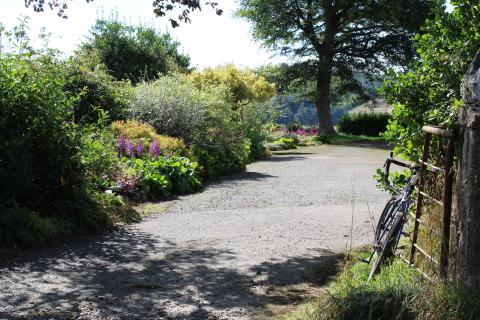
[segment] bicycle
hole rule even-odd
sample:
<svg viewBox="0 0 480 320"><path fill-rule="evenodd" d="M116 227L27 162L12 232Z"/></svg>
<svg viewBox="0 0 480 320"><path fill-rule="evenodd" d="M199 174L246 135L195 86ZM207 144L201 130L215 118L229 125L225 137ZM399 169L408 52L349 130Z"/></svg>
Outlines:
<svg viewBox="0 0 480 320"><path fill-rule="evenodd" d="M369 259L363 262L370 263L375 255L377 256L370 272L368 282L377 274L382 264L388 259L393 257L397 248L411 203L411 196L420 177L421 165L413 165L394 159L391 152L384 165L387 187L393 194L392 198L388 201L383 210L375 230L375 235L372 247L373 247L372 253ZM395 189L391 184L388 179L391 164L393 164L410 169L412 173L405 187L401 190Z"/></svg>

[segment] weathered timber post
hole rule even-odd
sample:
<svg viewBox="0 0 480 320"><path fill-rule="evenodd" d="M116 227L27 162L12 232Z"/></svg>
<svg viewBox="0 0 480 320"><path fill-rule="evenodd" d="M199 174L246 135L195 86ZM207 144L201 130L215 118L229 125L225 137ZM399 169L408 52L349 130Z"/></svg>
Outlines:
<svg viewBox="0 0 480 320"><path fill-rule="evenodd" d="M480 51L479 51L466 74L462 86L461 91L464 104L459 113L459 147L458 154L459 158L456 189L457 193L458 239L456 258L456 276L459 281L470 288L480 289Z"/></svg>

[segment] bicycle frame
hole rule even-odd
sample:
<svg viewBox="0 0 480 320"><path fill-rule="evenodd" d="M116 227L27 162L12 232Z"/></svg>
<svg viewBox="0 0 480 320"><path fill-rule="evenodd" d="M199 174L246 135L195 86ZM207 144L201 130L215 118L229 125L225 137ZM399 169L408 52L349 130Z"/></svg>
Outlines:
<svg viewBox="0 0 480 320"><path fill-rule="evenodd" d="M404 223L411 203L410 198L420 177L420 171L421 167L416 165L412 165L393 159L392 152L384 165L387 181L389 182L388 177L391 163L395 164L399 166L408 168L412 171L412 175L409 180L400 197L396 199L392 206L387 209L390 211L382 224L381 220L376 228L381 228L379 236L377 233L377 229L374 241L372 253L368 260L363 259L364 262L370 263L376 253L378 254L384 245L384 238L390 230L388 227L398 218L398 214L401 213L401 222L402 228L399 229L398 233L394 235L394 248L396 248L401 236ZM389 183L389 189L400 195L400 191L394 189ZM382 242L378 239L383 239Z"/></svg>

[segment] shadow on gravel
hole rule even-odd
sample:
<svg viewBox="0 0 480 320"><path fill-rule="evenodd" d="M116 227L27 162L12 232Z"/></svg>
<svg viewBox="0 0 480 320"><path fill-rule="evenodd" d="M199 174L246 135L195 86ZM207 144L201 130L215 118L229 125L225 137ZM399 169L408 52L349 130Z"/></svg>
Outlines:
<svg viewBox="0 0 480 320"><path fill-rule="evenodd" d="M105 236L64 247L49 248L36 253L26 253L24 257L11 262L11 266L0 271L0 284L3 288L0 294L0 318L59 319L81 318L86 319L216 319L223 314L244 316L246 312L272 304L291 303L303 298L306 293L301 290L290 290L282 294L280 289L303 283L322 286L335 271L339 256L325 250L320 250L309 257L294 257L284 261L264 263L253 267L247 272L242 273L235 269L222 267L226 261L236 258L232 251L209 248L200 249L187 246L181 247L172 242L162 242L145 233L122 230Z"/></svg>
<svg viewBox="0 0 480 320"><path fill-rule="evenodd" d="M294 161L305 160L308 158L301 156L296 155L299 153L293 153L291 154L286 155L284 154L276 154L271 157L268 158L260 161L264 162L277 162Z"/></svg>
<svg viewBox="0 0 480 320"><path fill-rule="evenodd" d="M279 151L273 152L271 153L275 156L290 155L309 155L318 154L314 152L307 152L297 151L293 150L295 151Z"/></svg>
<svg viewBox="0 0 480 320"><path fill-rule="evenodd" d="M388 142L384 141L365 141L363 142L358 142L340 143L334 144L332 145L336 145L344 147L350 147L365 148L369 148L387 150L391 150L394 148Z"/></svg>
<svg viewBox="0 0 480 320"><path fill-rule="evenodd" d="M256 172L240 172L235 174L234 174L213 179L205 184L205 187L212 188L223 187L227 184L232 182L251 181L262 181L267 180L271 178L275 178L277 177L272 175Z"/></svg>

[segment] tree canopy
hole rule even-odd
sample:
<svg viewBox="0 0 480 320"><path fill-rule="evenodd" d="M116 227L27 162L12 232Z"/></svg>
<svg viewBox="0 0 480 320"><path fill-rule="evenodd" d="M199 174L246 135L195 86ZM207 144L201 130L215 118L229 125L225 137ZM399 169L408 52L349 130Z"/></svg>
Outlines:
<svg viewBox="0 0 480 320"><path fill-rule="evenodd" d="M158 17L163 17L167 15L167 12L175 12L178 16L175 18L168 18L174 28L179 26L179 22L191 22L189 16L192 11L201 10L203 5L204 6L210 7L215 10L217 15L222 15L223 10L219 8L217 3L213 1L187 0L153 0L152 4L153 8L153 13ZM43 12L46 6L52 10L56 11L58 16L62 18L68 18L67 12L68 8L66 1L56 0L24 0L26 7L32 7L35 12ZM93 2L93 0L84 0L88 3Z"/></svg>
<svg viewBox="0 0 480 320"><path fill-rule="evenodd" d="M190 58L186 55L180 52L180 44L172 39L168 33L161 33L152 27L146 26L132 26L120 21L115 18L110 19L98 19L90 32L90 36L87 41L81 45L81 53L91 55L99 59L113 76L119 80L130 79L134 84L145 79L152 79L158 76L158 74L165 74L169 72L184 72L188 70L190 62Z"/></svg>
<svg viewBox="0 0 480 320"><path fill-rule="evenodd" d="M330 93L332 76L336 75L351 82L355 82L354 74L359 71L365 71L371 74L379 73L392 66L406 65L414 55L412 47L412 37L419 29L427 17L442 9L443 0L408 0L404 1L388 0L318 0L240 0L240 8L237 15L253 23L253 36L267 47L281 54L303 59L311 59L315 62L316 94L316 104L319 121L320 131L333 132L330 111Z"/></svg>

